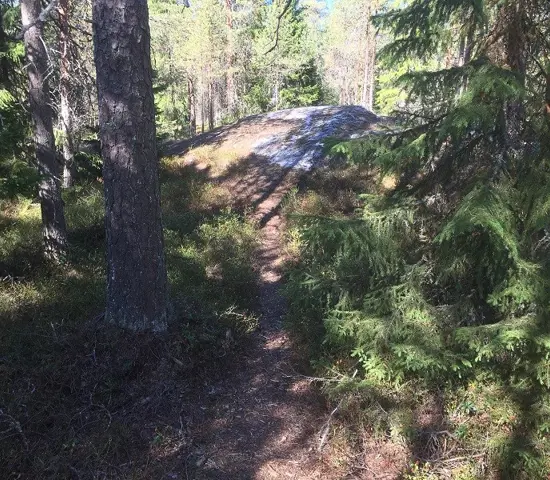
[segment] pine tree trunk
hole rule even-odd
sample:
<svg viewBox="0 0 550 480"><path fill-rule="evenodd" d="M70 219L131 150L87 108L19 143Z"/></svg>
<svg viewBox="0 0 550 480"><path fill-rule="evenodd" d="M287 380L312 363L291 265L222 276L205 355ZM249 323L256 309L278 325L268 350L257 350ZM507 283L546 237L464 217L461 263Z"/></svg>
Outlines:
<svg viewBox="0 0 550 480"><path fill-rule="evenodd" d="M374 95L374 82L375 76L374 74L376 50L375 45L375 37L374 30L371 23L371 7L370 4L367 10L367 23L366 40L364 66L363 87L361 104L368 110L373 111Z"/></svg>
<svg viewBox="0 0 550 480"><path fill-rule="evenodd" d="M213 86L211 81L210 80L208 87L208 119L209 129L210 131L214 129L215 124L214 113L214 105Z"/></svg>
<svg viewBox="0 0 550 480"><path fill-rule="evenodd" d="M228 31L228 37L226 56L227 54L226 75L226 96L227 106L229 113L232 117L235 117L237 113L236 108L236 100L235 77L233 70L235 59L233 32L233 0L225 0L226 24Z"/></svg>
<svg viewBox="0 0 550 480"><path fill-rule="evenodd" d="M465 37L462 38L459 53L458 66L463 66L467 64L471 61L472 51L474 43L475 29L475 24L472 24L468 30L468 32ZM460 97L466 89L468 85L468 78L469 77L465 76L457 92Z"/></svg>
<svg viewBox="0 0 550 480"><path fill-rule="evenodd" d="M205 101L204 88L203 86L201 93L201 133L205 133L205 126L206 110Z"/></svg>
<svg viewBox="0 0 550 480"><path fill-rule="evenodd" d="M95 0L93 6L94 39L98 89L100 134L104 167L104 186L105 190L108 276L106 318L109 322L134 331L164 331L167 327L168 308L167 278L163 248L155 121L147 0Z"/></svg>
<svg viewBox="0 0 550 480"><path fill-rule="evenodd" d="M188 78L188 107L189 129L189 136L191 137L195 136L196 132L196 115L195 98L195 94L193 80L190 78Z"/></svg>
<svg viewBox="0 0 550 480"><path fill-rule="evenodd" d="M27 70L29 81L29 100L34 132L34 141L36 149L36 159L39 172L42 178L39 184L39 196L41 207L43 237L46 257L54 261L59 261L64 257L67 247L67 235L60 181L60 166L56 158L53 128L53 113L50 106L51 100L47 76L48 62L47 54L43 41L43 23L39 18L41 11L41 0L21 0L21 7L22 21L27 61Z"/></svg>
<svg viewBox="0 0 550 480"><path fill-rule="evenodd" d="M69 22L69 16L70 0L59 0L60 49L60 83L59 87L60 93L60 118L63 141L63 188L71 187L74 183L75 172L73 139L72 135L73 129L72 114L70 108L70 73L71 53Z"/></svg>

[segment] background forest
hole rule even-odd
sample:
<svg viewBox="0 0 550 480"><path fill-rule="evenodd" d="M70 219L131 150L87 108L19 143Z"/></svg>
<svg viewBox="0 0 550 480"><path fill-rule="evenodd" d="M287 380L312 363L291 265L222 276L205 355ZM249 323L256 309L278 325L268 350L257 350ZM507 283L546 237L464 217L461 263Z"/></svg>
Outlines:
<svg viewBox="0 0 550 480"><path fill-rule="evenodd" d="M369 108L373 106L375 36L373 27L364 29L377 2L341 0L330 10L324 1L308 0L285 2L267 2L252 0L203 0L192 2L188 8L185 1L153 0L149 2L153 64L159 136L180 138L202 132L252 114L293 107L326 104L360 104ZM75 2L64 0L67 15L46 26L49 43L53 92L58 114L58 142L62 150L63 138L69 136L72 150L79 150L82 140L93 139L96 126L94 71L91 38L91 5L89 1ZM17 2L3 1L2 42L4 70L2 78L4 90L2 107L6 115L16 115L17 101L24 90L22 42L13 42L19 27ZM62 111L63 102L70 106L66 115ZM23 132L15 123L12 131ZM12 133L6 124L5 135ZM65 87L62 82L64 74L67 78ZM347 28L354 22L354 30ZM67 125L68 132L62 133Z"/></svg>
<svg viewBox="0 0 550 480"><path fill-rule="evenodd" d="M395 478L416 479L545 479L550 473L550 264L550 4L545 0L332 0L148 0L158 145L171 139L188 139L255 114L290 108L323 105L360 105L380 115L381 126L370 136L348 140L325 139L328 165L306 174L284 200L286 324L332 407L326 431L333 445L365 454L366 437L407 452ZM102 162L98 147L97 106L90 1L61 0L44 27L54 118L55 143L62 172L70 249L58 266L42 256L39 211L34 207L39 175L35 166L27 94L26 66L18 1L0 0L0 346L0 372L6 379L0 399L0 442L6 439L11 458L0 466L38 478L60 478L88 468L70 463L75 456L112 473L82 478L122 478L102 461L122 462L131 435L105 413L107 401L124 405L120 385L131 377L136 359L127 351L108 368L76 357L79 341L104 354L111 339L80 331L81 319L96 318L104 297ZM256 329L254 259L259 227L227 191L173 159L163 159L161 173L168 275L175 307L185 320L178 327L183 340L166 348L171 358L185 356L200 370L228 345L227 328L244 337ZM95 384L88 407L106 428L81 438L89 424L73 425L83 399L92 389L85 377ZM365 471L353 455L340 454L333 462ZM33 437L35 430L56 439L47 447ZM57 411L60 402L73 417L67 419Z"/></svg>

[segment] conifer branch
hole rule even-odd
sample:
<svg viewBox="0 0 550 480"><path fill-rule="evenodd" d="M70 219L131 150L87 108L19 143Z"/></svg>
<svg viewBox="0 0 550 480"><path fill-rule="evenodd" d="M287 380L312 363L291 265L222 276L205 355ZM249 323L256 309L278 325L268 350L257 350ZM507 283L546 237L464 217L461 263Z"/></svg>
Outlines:
<svg viewBox="0 0 550 480"><path fill-rule="evenodd" d="M282 11L278 16L277 21L276 33L275 42L273 46L263 55L265 55L269 54L277 48L279 42L280 30L281 23L283 18L289 10L293 0L287 0Z"/></svg>

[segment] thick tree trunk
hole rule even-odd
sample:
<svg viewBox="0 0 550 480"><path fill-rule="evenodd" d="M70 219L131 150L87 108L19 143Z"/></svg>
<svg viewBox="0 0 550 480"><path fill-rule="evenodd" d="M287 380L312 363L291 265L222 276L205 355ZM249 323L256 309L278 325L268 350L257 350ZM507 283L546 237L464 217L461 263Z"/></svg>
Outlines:
<svg viewBox="0 0 550 480"><path fill-rule="evenodd" d="M61 197L60 178L60 166L56 158L53 128L53 114L50 104L50 93L47 78L48 61L43 39L43 24L39 17L41 10L41 0L21 0L22 23L27 60L27 70L29 81L29 100L34 132L34 141L36 149L36 159L39 172L42 178L39 184L39 197L41 206L43 237L46 257L55 261L59 261L64 257L67 246L67 236L63 202Z"/></svg>
<svg viewBox="0 0 550 480"><path fill-rule="evenodd" d="M106 320L121 327L136 331L163 331L167 329L168 305L167 278L163 246L153 90L147 0L93 0L93 19L99 112L100 134L104 164L104 178L106 215L108 279Z"/></svg>
<svg viewBox="0 0 550 480"><path fill-rule="evenodd" d="M69 25L69 16L70 0L59 0L60 48L60 82L59 86L60 94L60 119L63 141L63 188L71 187L74 183L75 172L73 137L73 125L69 99L70 89L71 43Z"/></svg>

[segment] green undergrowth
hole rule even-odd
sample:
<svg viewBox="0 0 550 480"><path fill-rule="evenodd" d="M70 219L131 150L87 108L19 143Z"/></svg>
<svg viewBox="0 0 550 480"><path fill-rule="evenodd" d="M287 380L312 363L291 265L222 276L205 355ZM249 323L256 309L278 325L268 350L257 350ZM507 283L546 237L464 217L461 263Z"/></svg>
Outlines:
<svg viewBox="0 0 550 480"><path fill-rule="evenodd" d="M285 207L288 223L287 248L292 254L287 274L288 324L310 356L319 376L326 378L326 393L340 405L340 418L348 428L350 438L361 438L360 424L377 435L406 446L412 466L403 470L404 478L475 478L546 479L550 471L550 340L548 292L549 270L547 233L549 176L544 167L518 180L478 184L450 202L436 195L421 199L400 190L386 190L380 180L368 188L334 186L334 177L357 171L358 166L317 172L322 181L306 183L302 191L290 194ZM344 206L335 200L344 192L355 200Z"/></svg>
<svg viewBox="0 0 550 480"><path fill-rule="evenodd" d="M155 421L149 402L165 401L167 411L179 400L170 397L175 385L186 385L187 379L214 375L245 337L258 326L254 310L256 282L253 266L253 252L256 247L256 226L231 208L228 192L210 182L206 174L182 165L178 159L166 159L161 174L166 254L174 317L169 333L162 338L132 337L102 324L105 289L103 188L99 182L76 186L64 193L71 251L63 266L50 266L41 257L40 208L34 200L21 198L4 202L0 210L0 447L0 478L159 478L154 451L155 433L149 440L146 424ZM125 410L127 403L138 406Z"/></svg>

